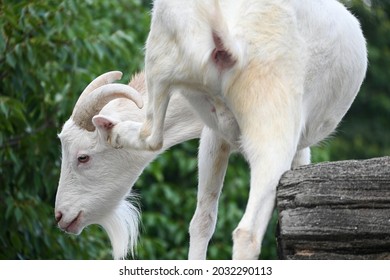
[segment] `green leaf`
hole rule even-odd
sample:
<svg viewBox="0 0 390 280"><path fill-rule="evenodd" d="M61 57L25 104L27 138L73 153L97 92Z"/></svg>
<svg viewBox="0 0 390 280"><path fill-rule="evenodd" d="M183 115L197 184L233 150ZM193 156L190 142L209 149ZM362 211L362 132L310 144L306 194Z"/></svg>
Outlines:
<svg viewBox="0 0 390 280"><path fill-rule="evenodd" d="M14 213L15 218L17 223L20 223L23 215L21 209L19 208L15 208Z"/></svg>
<svg viewBox="0 0 390 280"><path fill-rule="evenodd" d="M22 244L19 234L14 234L16 233L12 234L11 235L11 242L12 246L15 251L20 251L22 248Z"/></svg>
<svg viewBox="0 0 390 280"><path fill-rule="evenodd" d="M8 53L6 56L6 61L7 63L11 68L15 68L16 64L16 59L14 54L12 53Z"/></svg>

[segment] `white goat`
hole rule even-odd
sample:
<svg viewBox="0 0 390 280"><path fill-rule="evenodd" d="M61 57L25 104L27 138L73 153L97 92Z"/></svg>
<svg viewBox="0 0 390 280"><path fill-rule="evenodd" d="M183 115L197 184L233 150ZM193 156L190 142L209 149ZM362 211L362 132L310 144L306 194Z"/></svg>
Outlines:
<svg viewBox="0 0 390 280"><path fill-rule="evenodd" d="M139 109L128 99L118 98L123 97L135 100L139 107L148 100L145 91L145 79L142 73L134 77L129 86L121 84L109 84L122 76L121 72L113 71L105 74L95 79L82 93L75 107L71 118L65 123L59 136L62 146L62 161L61 172L55 206L55 215L60 228L70 233L79 234L88 224L101 224L109 235L112 245L114 258L118 259L126 257L129 247L132 252L137 240L138 230L138 210L126 199L130 196L131 188L145 167L162 151L178 143L200 136L203 125L190 108L187 101L178 95L169 107L165 124L165 144L160 152L145 152L115 149L107 143L107 133L113 125L119 122L142 122L145 117L145 111Z"/></svg>
<svg viewBox="0 0 390 280"><path fill-rule="evenodd" d="M146 47L146 70L149 99L146 123L117 123L109 135L110 143L115 147L157 150L163 145L164 123L169 100L175 91L182 92L207 126L202 132L199 156L199 184L197 209L190 226L190 247L189 258L205 259L207 246L215 227L217 206L229 155L232 149L238 149L246 158L251 168L251 182L249 198L244 216L233 234L233 259L252 259L258 257L263 236L273 209L277 184L282 174L289 168L310 163L310 146L314 145L332 133L353 102L364 78L367 65L366 44L358 22L343 5L334 0L214 0L155 0L152 17L152 24Z"/></svg>

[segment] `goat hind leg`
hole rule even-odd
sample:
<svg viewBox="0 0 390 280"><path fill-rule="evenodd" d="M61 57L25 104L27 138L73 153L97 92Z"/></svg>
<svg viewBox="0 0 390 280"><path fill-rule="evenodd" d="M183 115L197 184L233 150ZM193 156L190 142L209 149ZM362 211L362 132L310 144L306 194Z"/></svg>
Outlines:
<svg viewBox="0 0 390 280"><path fill-rule="evenodd" d="M217 218L218 202L221 191L230 153L230 146L213 131L209 128L205 127L202 133L199 152L199 171L198 194L198 198L196 210L190 225L190 240L189 259L206 259L207 247L215 228Z"/></svg>
<svg viewBox="0 0 390 280"><path fill-rule="evenodd" d="M272 99L268 100L264 98L262 101L262 110L259 110L255 103L245 103L246 107L245 112L238 121L241 128L241 147L245 156L249 163L251 172L250 192L245 213L238 226L233 233L233 259L257 259L260 252L261 244L264 234L266 230L274 208L276 193L276 188L282 174L291 168L291 164L295 153L299 126L299 117L292 108L299 108L299 105L294 104L284 107L285 103L277 104L278 99ZM280 108L279 112L274 112L274 108ZM293 98L290 102L296 102Z"/></svg>
<svg viewBox="0 0 390 280"><path fill-rule="evenodd" d="M263 149L246 149L246 155L249 161L251 172L250 194L244 215L239 224L233 233L233 259L257 259L260 252L261 243L273 212L276 194L276 187L281 176L285 171L289 169L292 161L292 155L279 151ZM243 144L244 149L248 147L244 140ZM257 142L260 147L262 143ZM264 146L270 146L266 144Z"/></svg>
<svg viewBox="0 0 390 280"><path fill-rule="evenodd" d="M261 244L263 238L273 211L275 202L277 185L283 173L291 168L291 164L295 153L298 133L293 129L299 127L293 124L299 123L299 120L293 118L293 114L287 114L288 110L284 110L285 114L274 114L271 122L266 116L262 116L260 111L252 110L253 114L246 115L241 120L242 134L241 141L244 154L249 163L251 172L250 191L247 206L244 215L239 224L233 233L233 259L257 259L260 252ZM263 108L267 113L267 105L264 101ZM265 121L258 122L260 119Z"/></svg>
<svg viewBox="0 0 390 280"><path fill-rule="evenodd" d="M260 169L252 165L251 166L251 188L248 202L245 213L239 224L233 233L233 259L257 259L260 252L261 243L274 207L274 203L276 191L276 182L274 187L274 184L270 182L266 185L260 186L259 181L262 181L261 174L268 167L264 166Z"/></svg>
<svg viewBox="0 0 390 280"><path fill-rule="evenodd" d="M145 142L145 148L152 151L159 150L163 145L163 139L164 125L166 113L170 98L169 86L165 86L161 84L157 85L149 86L149 97L150 103L148 103L147 114L146 119L140 131L140 140Z"/></svg>

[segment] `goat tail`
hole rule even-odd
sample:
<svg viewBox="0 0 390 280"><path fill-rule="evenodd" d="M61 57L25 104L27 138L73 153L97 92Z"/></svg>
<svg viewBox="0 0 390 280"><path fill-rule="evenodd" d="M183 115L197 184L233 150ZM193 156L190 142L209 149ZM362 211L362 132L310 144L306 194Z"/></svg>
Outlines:
<svg viewBox="0 0 390 280"><path fill-rule="evenodd" d="M229 68L235 65L242 66L244 63L244 49L242 44L240 44L240 40L233 35L229 29L228 23L222 11L220 0L213 0L210 6L210 1L197 1L197 6L199 13L210 27L210 34L215 47L212 54L214 62L216 63L219 68Z"/></svg>

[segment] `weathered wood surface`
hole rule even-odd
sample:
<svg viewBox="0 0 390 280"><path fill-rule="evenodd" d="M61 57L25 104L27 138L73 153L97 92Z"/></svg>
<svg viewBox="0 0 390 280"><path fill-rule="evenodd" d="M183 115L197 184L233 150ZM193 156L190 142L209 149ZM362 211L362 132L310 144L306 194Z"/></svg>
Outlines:
<svg viewBox="0 0 390 280"><path fill-rule="evenodd" d="M357 161L345 161L316 164L304 166L284 174L278 187L277 196L277 207L279 212L278 239L279 258L284 259L390 259L390 157L384 157L367 160Z"/></svg>

